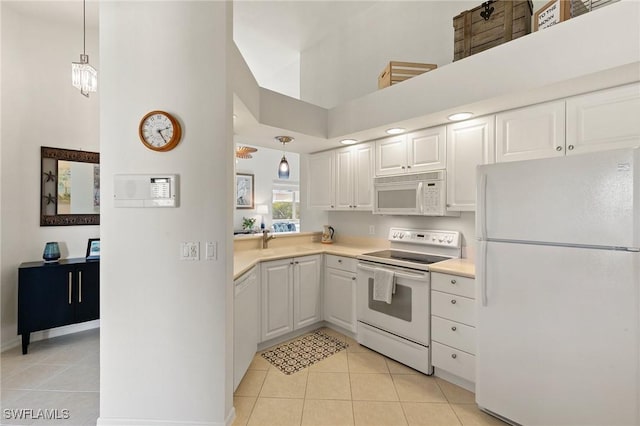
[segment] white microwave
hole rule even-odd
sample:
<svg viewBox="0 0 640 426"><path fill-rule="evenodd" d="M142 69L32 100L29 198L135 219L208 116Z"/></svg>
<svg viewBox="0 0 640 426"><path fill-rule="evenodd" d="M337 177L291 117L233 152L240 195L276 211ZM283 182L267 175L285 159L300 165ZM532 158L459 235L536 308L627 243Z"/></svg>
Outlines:
<svg viewBox="0 0 640 426"><path fill-rule="evenodd" d="M446 210L446 183L445 179L446 173L443 169L433 172L380 177L374 178L374 205L373 214L402 215L441 216L449 215Z"/></svg>

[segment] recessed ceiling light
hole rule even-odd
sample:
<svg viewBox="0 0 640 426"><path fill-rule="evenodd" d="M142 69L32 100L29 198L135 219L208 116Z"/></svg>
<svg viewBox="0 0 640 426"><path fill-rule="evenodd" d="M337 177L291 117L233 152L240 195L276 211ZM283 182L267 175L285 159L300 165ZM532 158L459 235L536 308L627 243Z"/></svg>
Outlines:
<svg viewBox="0 0 640 426"><path fill-rule="evenodd" d="M346 145L351 145L357 143L358 141L354 139L344 139L339 142Z"/></svg>
<svg viewBox="0 0 640 426"><path fill-rule="evenodd" d="M397 127L399 128L391 128L386 130L386 133L392 135L399 134L405 132L406 129Z"/></svg>
<svg viewBox="0 0 640 426"><path fill-rule="evenodd" d="M473 113L467 112L462 112L458 113L452 114L448 116L448 119L452 121L458 121L465 120L473 116Z"/></svg>

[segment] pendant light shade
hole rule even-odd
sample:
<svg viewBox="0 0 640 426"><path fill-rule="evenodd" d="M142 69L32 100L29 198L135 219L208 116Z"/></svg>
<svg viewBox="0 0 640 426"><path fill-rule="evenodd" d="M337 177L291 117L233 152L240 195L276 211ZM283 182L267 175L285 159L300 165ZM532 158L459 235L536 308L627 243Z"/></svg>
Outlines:
<svg viewBox="0 0 640 426"><path fill-rule="evenodd" d="M283 155L278 167L278 179L289 179L290 173L290 167L283 151ZM276 136L275 140L283 144L283 150L284 152L284 147L286 143L292 142L295 138L288 136Z"/></svg>
<svg viewBox="0 0 640 426"><path fill-rule="evenodd" d="M290 168L285 156L283 154L283 156L279 164L278 171L278 177L281 179L288 179L290 175Z"/></svg>
<svg viewBox="0 0 640 426"><path fill-rule="evenodd" d="M75 88L79 89L82 95L89 98L89 92L97 92L97 71L89 63L89 57L86 53L86 0L83 0L83 52L80 56L80 62L72 62L72 84Z"/></svg>

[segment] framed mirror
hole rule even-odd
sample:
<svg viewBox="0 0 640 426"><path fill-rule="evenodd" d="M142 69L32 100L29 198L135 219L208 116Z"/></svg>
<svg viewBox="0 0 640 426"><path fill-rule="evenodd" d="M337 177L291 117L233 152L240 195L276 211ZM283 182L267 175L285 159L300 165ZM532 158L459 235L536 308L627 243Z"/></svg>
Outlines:
<svg viewBox="0 0 640 426"><path fill-rule="evenodd" d="M92 225L100 225L100 188L99 153L47 147L41 147L41 199L40 226Z"/></svg>

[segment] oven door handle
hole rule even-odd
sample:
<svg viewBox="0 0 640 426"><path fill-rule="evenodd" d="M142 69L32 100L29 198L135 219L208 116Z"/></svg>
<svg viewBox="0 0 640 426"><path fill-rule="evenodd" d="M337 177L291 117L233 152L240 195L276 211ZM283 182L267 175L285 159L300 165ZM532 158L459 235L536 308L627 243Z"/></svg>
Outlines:
<svg viewBox="0 0 640 426"><path fill-rule="evenodd" d="M358 263L358 268L366 271L374 272L376 268L384 269L393 271L396 277L411 279L423 279L427 276L428 272L420 273L412 273L402 269L392 267L384 266L373 267L362 263Z"/></svg>

